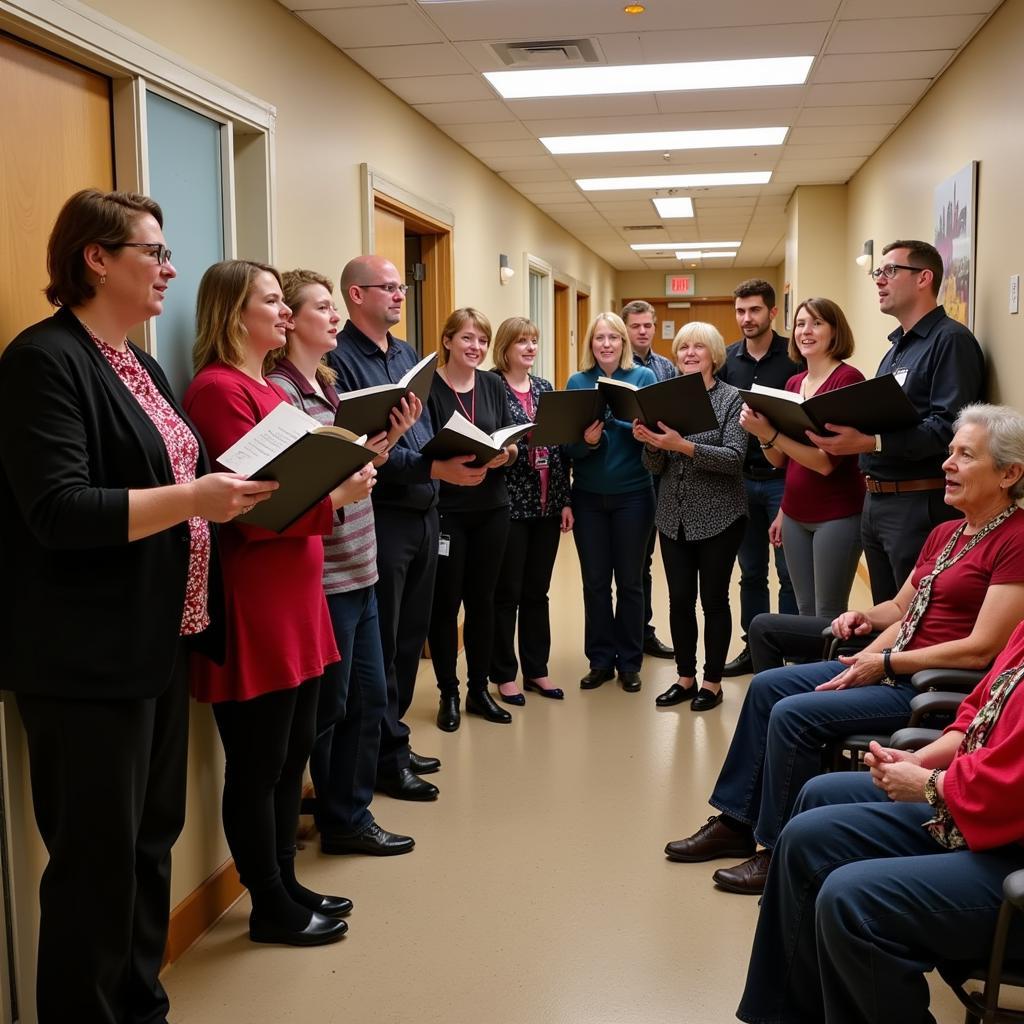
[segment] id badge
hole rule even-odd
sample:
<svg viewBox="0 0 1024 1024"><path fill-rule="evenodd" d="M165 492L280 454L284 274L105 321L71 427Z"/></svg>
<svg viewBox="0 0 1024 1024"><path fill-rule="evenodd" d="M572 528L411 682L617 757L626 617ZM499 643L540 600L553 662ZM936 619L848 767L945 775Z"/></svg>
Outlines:
<svg viewBox="0 0 1024 1024"><path fill-rule="evenodd" d="M545 447L530 448L531 464L532 468L536 469L547 468L549 465L549 449Z"/></svg>
<svg viewBox="0 0 1024 1024"><path fill-rule="evenodd" d="M438 551L439 557L448 557L450 553L450 535L444 534L440 534Z"/></svg>
<svg viewBox="0 0 1024 1024"><path fill-rule="evenodd" d="M893 375L900 386L905 388L908 374L908 368L902 368L894 371Z"/></svg>

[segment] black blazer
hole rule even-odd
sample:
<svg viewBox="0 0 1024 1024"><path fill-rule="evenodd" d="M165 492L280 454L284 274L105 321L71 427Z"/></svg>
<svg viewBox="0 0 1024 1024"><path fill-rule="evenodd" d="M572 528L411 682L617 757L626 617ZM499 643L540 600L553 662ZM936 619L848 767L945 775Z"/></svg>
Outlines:
<svg viewBox="0 0 1024 1024"><path fill-rule="evenodd" d="M105 698L152 697L163 691L169 680L180 629L189 557L189 529L185 523L143 539L128 543L128 490L174 484L170 462L159 432L73 315L63 308L52 317L24 330L0 356L0 649L3 658L0 685L7 690L59 697ZM213 535L210 598L211 627L196 642L211 658L223 658L223 602ZM157 362L134 345L132 350L169 403L188 422ZM209 471L208 461L200 440L199 474Z"/></svg>

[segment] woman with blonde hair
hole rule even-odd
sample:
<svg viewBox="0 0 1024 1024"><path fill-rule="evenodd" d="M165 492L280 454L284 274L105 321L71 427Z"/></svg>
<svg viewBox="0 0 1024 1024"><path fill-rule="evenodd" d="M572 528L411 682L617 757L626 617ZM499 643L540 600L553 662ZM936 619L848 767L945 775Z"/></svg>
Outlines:
<svg viewBox="0 0 1024 1024"><path fill-rule="evenodd" d="M594 689L618 675L625 691L638 692L641 687L640 669L643 658L644 602L642 575L644 557L653 521L655 499L651 477L641 460L642 444L633 437L633 424L618 420L608 413L588 426L581 443L566 446L573 463L572 508L574 519L574 537L581 565L585 616L585 651L590 668L580 683L582 689ZM635 365L625 325L615 312L599 313L588 328L580 359L580 371L569 378L567 389L595 389L599 377L609 377L641 387L657 382L652 370ZM614 608L611 590L613 581L617 592Z"/></svg>
<svg viewBox="0 0 1024 1024"><path fill-rule="evenodd" d="M458 653L458 611L464 608L463 639L467 663L466 710L488 721L507 725L512 717L494 701L487 689L494 632L494 596L509 527L509 500L504 467L518 457L517 445L509 444L497 457L475 471L473 485L461 486L441 481L439 495L440 545L428 640L439 693L438 727L444 731L457 731L461 722L459 683L456 668ZM438 363L427 405L435 430L441 429L456 411L487 434L513 423L501 381L493 374L479 370L491 340L491 324L480 311L467 307L454 310L443 327Z"/></svg>
<svg viewBox="0 0 1024 1024"><path fill-rule="evenodd" d="M670 599L670 624L679 680L655 700L659 708L691 701L691 711L705 711L722 702L721 682L733 625L728 593L730 577L746 524L747 504L742 475L747 440L739 421L742 402L738 390L714 376L727 359L723 337L712 324L694 321L683 326L673 341L672 350L680 374L700 374L719 424L714 429L685 437L659 423L657 431L637 423L633 435L645 444L644 465L661 478L656 519ZM704 622L704 664L702 685L696 685L698 628L695 608L699 592Z"/></svg>
<svg viewBox="0 0 1024 1024"><path fill-rule="evenodd" d="M369 495L376 471L370 466L348 479L281 533L242 523L230 523L221 533L227 623L226 656L223 666L201 656L193 661L192 686L196 700L211 703L226 755L223 815L225 833L240 876L251 895L250 938L256 941L312 946L335 941L346 932L345 922L337 919L351 911L351 900L310 892L295 879L295 846L303 773L313 742L320 677L339 658L322 585L323 535L332 533L338 508ZM262 375L267 354L285 343L292 313L283 298L280 274L272 267L251 261L227 260L210 266L202 278L197 299L197 337L193 354L196 373L183 402L215 458L226 450L287 397L281 389Z"/></svg>

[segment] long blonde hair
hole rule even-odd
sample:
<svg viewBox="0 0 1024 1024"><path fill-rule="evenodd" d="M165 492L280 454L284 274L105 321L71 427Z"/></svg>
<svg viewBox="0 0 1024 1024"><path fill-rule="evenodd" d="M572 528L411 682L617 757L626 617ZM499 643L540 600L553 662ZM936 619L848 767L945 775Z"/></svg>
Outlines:
<svg viewBox="0 0 1024 1024"><path fill-rule="evenodd" d="M294 316L307 301L306 288L312 285L322 285L333 297L333 283L326 277L312 270L294 269L283 273L281 277L284 301L291 309ZM263 367L264 375L268 374L283 359L289 357L292 347L292 330L288 329L287 340L283 347L270 350L265 357ZM316 368L315 375L318 382L322 385L335 385L337 378L335 370L327 364L325 355Z"/></svg>

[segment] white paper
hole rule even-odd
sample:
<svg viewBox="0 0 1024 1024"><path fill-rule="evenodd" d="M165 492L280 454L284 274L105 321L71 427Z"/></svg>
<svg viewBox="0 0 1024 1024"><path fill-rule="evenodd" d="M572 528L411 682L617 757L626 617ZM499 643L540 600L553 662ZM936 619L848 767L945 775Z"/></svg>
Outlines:
<svg viewBox="0 0 1024 1024"><path fill-rule="evenodd" d="M282 402L233 445L216 459L219 463L232 471L248 477L260 470L304 435L312 432L320 426L315 419L286 402Z"/></svg>

